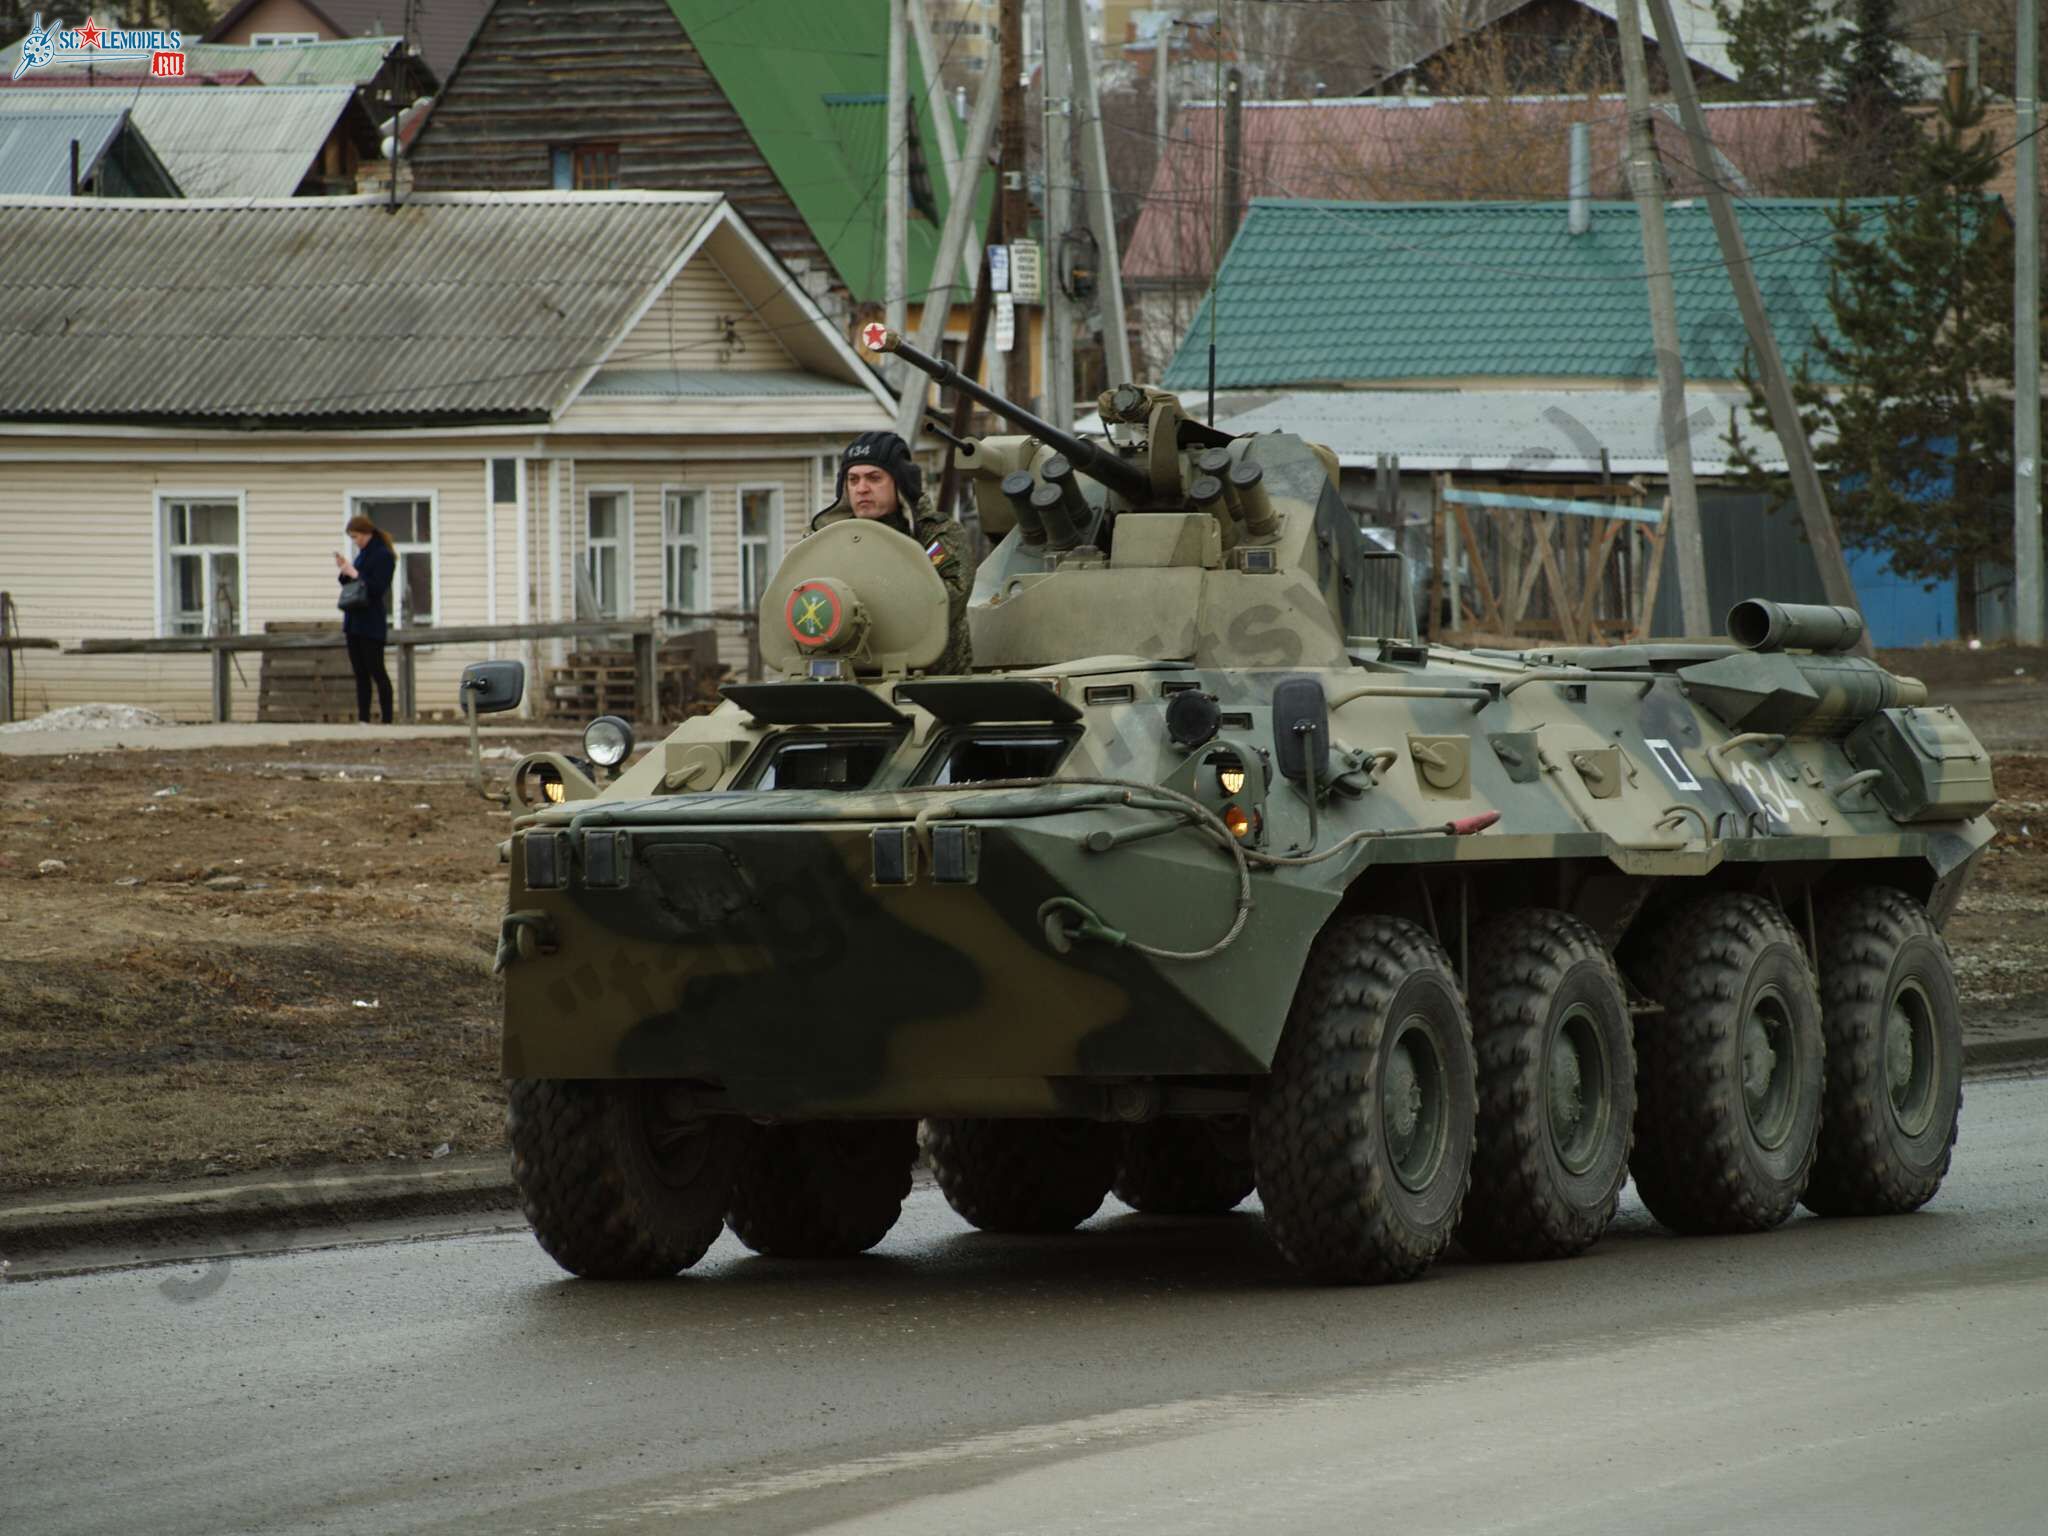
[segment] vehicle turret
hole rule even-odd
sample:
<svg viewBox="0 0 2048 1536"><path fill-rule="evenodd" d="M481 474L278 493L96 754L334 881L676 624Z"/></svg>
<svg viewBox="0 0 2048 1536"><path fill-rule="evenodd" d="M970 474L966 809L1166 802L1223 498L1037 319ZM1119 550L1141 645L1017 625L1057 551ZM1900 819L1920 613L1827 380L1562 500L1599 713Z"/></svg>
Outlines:
<svg viewBox="0 0 2048 1536"><path fill-rule="evenodd" d="M1398 558L1368 544L1337 491L1335 460L1328 450L1286 432L1237 438L1194 421L1173 394L1154 388L1123 384L1098 400L1108 441L1091 441L1046 422L881 327L870 327L866 341L973 399L1020 431L971 441L960 450L984 533L997 542L978 574L969 615L976 669L1044 666L1080 654L1119 654L1218 666L1344 665L1347 637L1364 632L1367 594L1376 583L1398 583Z"/></svg>

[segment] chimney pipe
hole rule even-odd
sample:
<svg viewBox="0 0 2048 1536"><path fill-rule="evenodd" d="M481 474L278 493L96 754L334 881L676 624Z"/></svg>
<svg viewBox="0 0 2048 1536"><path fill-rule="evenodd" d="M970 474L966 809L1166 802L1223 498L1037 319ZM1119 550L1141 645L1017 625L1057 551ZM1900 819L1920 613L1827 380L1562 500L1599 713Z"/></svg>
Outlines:
<svg viewBox="0 0 2048 1536"><path fill-rule="evenodd" d="M1569 129L1569 231L1573 236L1586 234L1590 228L1590 139L1589 124L1575 121Z"/></svg>

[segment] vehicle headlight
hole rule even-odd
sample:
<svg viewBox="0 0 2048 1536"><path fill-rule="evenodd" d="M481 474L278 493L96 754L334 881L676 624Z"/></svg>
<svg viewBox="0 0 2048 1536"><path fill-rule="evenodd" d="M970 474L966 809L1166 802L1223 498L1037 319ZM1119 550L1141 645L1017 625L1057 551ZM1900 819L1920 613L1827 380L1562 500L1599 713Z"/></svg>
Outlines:
<svg viewBox="0 0 2048 1536"><path fill-rule="evenodd" d="M607 769L617 768L630 754L635 743L631 726L618 716L606 715L593 720L585 729L583 740L586 754L594 764Z"/></svg>

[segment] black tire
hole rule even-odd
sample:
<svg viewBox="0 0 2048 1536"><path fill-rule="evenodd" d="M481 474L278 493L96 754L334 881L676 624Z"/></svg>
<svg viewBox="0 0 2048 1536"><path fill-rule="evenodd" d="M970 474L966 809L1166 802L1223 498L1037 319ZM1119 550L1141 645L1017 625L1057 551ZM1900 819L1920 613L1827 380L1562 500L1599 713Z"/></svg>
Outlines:
<svg viewBox="0 0 2048 1536"><path fill-rule="evenodd" d="M719 1235L736 1160L752 1127L739 1119L694 1116L669 1084L654 1080L611 1081L532 1079L510 1083L507 1122L514 1178L527 1217L541 1245L565 1270L588 1279L642 1279L669 1276L696 1263Z"/></svg>
<svg viewBox="0 0 2048 1536"><path fill-rule="evenodd" d="M1180 1216L1220 1215L1235 1209L1253 1190L1255 1182L1247 1116L1205 1116L1165 1119L1124 1129L1113 1192L1123 1203L1144 1214Z"/></svg>
<svg viewBox="0 0 2048 1536"><path fill-rule="evenodd" d="M1287 1259L1311 1278L1328 1283L1376 1283L1414 1278L1442 1253L1452 1237L1468 1185L1474 1138L1475 1076L1470 1024L1449 960L1420 927L1392 916L1350 916L1334 919L1317 938L1303 970L1270 1074L1254 1098L1252 1123L1257 1182L1271 1236Z"/></svg>
<svg viewBox="0 0 2048 1536"><path fill-rule="evenodd" d="M881 1241L896 1223L909 1190L917 1147L914 1121L842 1121L793 1124L760 1130L753 1139L733 1181L725 1222L744 1245L762 1255L794 1258L846 1257L867 1251Z"/></svg>
<svg viewBox="0 0 2048 1536"><path fill-rule="evenodd" d="M1806 1187L1813 1163L1822 1108L1825 1056L1817 987L1797 933L1776 905L1753 895L1718 892L1667 916L1646 947L1645 988L1665 1011L1645 1016L1636 1032L1638 1099L1631 1169L1642 1201L1661 1224L1685 1234L1767 1231L1790 1217Z"/></svg>
<svg viewBox="0 0 2048 1536"><path fill-rule="evenodd" d="M1962 1099L1962 1048L1957 990L1947 947L1922 907L1897 889L1861 888L1827 903L1820 912L1818 945L1823 1027L1827 1046L1826 1096L1817 1156L1803 1200L1810 1210L1829 1216L1894 1214L1916 1209L1933 1197L1946 1175L1957 1136Z"/></svg>
<svg viewBox="0 0 2048 1536"><path fill-rule="evenodd" d="M1071 1230L1098 1211L1114 1177L1117 1145L1114 1128L1088 1120L925 1119L920 1132L921 1144L946 1201L964 1220L984 1231L1004 1233L1050 1233Z"/></svg>
<svg viewBox="0 0 2048 1536"><path fill-rule="evenodd" d="M1627 997L1606 945L1588 924L1564 912L1538 909L1508 914L1482 927L1473 944L1471 1008L1478 1077L1478 1115L1471 1187L1456 1234L1474 1257L1520 1260L1563 1258L1588 1249L1607 1230L1626 1180L1636 1101L1634 1048Z"/></svg>

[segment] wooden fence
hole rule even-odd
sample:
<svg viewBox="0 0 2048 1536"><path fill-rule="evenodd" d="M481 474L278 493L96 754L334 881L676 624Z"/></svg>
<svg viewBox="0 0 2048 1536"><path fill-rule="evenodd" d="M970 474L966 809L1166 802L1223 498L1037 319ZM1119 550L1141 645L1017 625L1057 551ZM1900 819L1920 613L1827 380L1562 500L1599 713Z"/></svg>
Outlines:
<svg viewBox="0 0 2048 1536"><path fill-rule="evenodd" d="M1597 501L1454 487L1448 475L1437 475L1432 489L1429 633L1477 630L1502 639L1536 639L1583 645L1646 637L1651 623L1668 527L1667 509L1644 507L1641 482L1581 494L1608 494L1613 499Z"/></svg>

